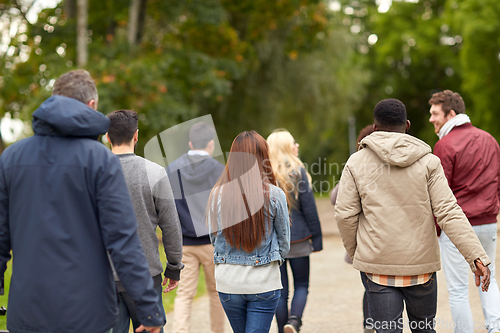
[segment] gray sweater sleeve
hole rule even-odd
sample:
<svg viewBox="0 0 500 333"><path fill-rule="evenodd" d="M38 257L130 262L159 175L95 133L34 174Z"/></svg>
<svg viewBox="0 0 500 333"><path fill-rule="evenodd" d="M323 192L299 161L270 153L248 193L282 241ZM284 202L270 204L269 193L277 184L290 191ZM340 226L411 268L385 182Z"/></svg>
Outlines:
<svg viewBox="0 0 500 333"><path fill-rule="evenodd" d="M177 281L180 279L180 271L185 265L181 262L182 256L182 232L178 215L176 208L172 190L168 177L165 170L163 170L162 177L155 185L153 189L153 196L158 217L158 225L162 233L162 239L165 252L167 259L167 263L164 276Z"/></svg>

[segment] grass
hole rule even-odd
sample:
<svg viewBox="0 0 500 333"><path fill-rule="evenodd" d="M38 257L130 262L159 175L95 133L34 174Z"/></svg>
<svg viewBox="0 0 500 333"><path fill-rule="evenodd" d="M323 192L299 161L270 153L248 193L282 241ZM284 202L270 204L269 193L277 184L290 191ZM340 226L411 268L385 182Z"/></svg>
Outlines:
<svg viewBox="0 0 500 333"><path fill-rule="evenodd" d="M7 265L7 270L5 271L4 278L5 290L5 294L0 296L0 306L4 306L7 308L8 299L8 295L10 284L11 277L12 273L12 266L11 268L12 258ZM4 316L0 316L0 330L6 330L6 317Z"/></svg>
<svg viewBox="0 0 500 333"><path fill-rule="evenodd" d="M315 192L313 193L315 198L315 199L328 198L330 197L330 192Z"/></svg>
<svg viewBox="0 0 500 333"><path fill-rule="evenodd" d="M12 261L13 260L9 261L7 269L4 275L5 281L5 295L0 296L0 306L4 306L8 309L8 293L10 285L12 270L11 265ZM167 313L173 310L175 295L176 297L176 288L175 290L163 295L162 299L166 314ZM199 281L197 291L196 298L206 293L206 288L204 274L203 269L200 269ZM160 256L162 263L166 263L166 256L163 247L162 243L160 242L159 250ZM6 330L6 316L0 316L0 330ZM133 332L132 327L129 332Z"/></svg>
<svg viewBox="0 0 500 333"><path fill-rule="evenodd" d="M166 313L171 312L173 309L174 301L176 294L177 289L176 289L166 294L163 294L163 299L162 297L164 308ZM204 274L202 266L200 271L196 297L206 294L206 287ZM163 245L160 243L159 249L160 253L160 257L162 262L166 262L166 258L165 253L163 249Z"/></svg>

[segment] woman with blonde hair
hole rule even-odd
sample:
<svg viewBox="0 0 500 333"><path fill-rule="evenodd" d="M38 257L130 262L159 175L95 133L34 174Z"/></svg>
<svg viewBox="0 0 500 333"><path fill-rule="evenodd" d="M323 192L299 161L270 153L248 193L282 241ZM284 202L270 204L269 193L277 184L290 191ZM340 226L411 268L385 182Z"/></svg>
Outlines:
<svg viewBox="0 0 500 333"><path fill-rule="evenodd" d="M234 332L259 333L269 332L270 326L280 298L282 286L279 267L283 262L290 248L290 226L286 196L276 184L268 153L268 146L264 138L254 131L240 133L233 142L225 169L212 191L208 200L207 217L211 241L215 248L214 253L216 287L220 300Z"/></svg>
<svg viewBox="0 0 500 333"><path fill-rule="evenodd" d="M310 263L309 254L322 250L322 235L320 223L311 186L311 178L298 156L298 150L299 146L289 132L283 129L274 131L267 139L269 145L271 162L278 186L285 192L290 207L291 227L291 247L284 264L280 267L283 289L276 313L277 320L280 333L298 333L302 324L302 315L306 304L308 291ZM288 300L289 286L286 261L290 266L293 274L294 290L290 311L288 309Z"/></svg>

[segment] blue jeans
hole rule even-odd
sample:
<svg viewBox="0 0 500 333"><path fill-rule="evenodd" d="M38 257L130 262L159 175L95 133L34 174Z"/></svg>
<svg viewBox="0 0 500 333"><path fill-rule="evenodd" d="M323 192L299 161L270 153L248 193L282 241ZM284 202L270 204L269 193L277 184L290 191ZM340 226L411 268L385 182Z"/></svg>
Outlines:
<svg viewBox="0 0 500 333"><path fill-rule="evenodd" d="M270 329L271 324L281 293L280 289L272 291L256 294L228 294L219 292L219 297L224 310L228 318L232 328L235 333L268 333Z"/></svg>
<svg viewBox="0 0 500 333"><path fill-rule="evenodd" d="M118 317L114 327L112 331L114 333L129 333L130 320L132 320L132 324L135 331L141 324L138 319L137 315L135 302L131 299L127 292L119 292L118 295L119 301L118 308ZM159 295L159 305L162 315L165 316L162 300L162 288L161 284L154 288ZM162 327L160 333L164 332Z"/></svg>
<svg viewBox="0 0 500 333"><path fill-rule="evenodd" d="M413 333L419 332L430 332L435 333L434 324L434 320L437 308L437 286L436 273L433 274L428 282L424 284L408 287L390 287L377 284L373 282L367 277L365 273L361 272L361 278L366 291L366 296L368 301L369 315L366 328L371 328L375 329L377 333L399 333L403 332L404 323L402 315L405 302L409 321L408 325Z"/></svg>
<svg viewBox="0 0 500 333"><path fill-rule="evenodd" d="M443 231L440 237L440 244L443 270L445 274L449 296L449 302L455 329L454 333L474 333L474 324L469 299L469 285L470 267L458 250ZM472 226L485 251L492 262L489 266L491 273L491 278L488 292L483 292L480 285L478 289L488 332L500 332L500 293L497 281L495 275L495 264L497 232L497 223Z"/></svg>
<svg viewBox="0 0 500 333"><path fill-rule="evenodd" d="M291 304L290 314L301 318L306 304L309 284L310 260L310 256L286 259L284 263L280 266L281 278L283 288L276 312L276 315L279 332L282 333L284 325L287 323L289 316L288 305L289 289L289 285L287 269L287 262L289 263L292 270L294 287L294 292Z"/></svg>

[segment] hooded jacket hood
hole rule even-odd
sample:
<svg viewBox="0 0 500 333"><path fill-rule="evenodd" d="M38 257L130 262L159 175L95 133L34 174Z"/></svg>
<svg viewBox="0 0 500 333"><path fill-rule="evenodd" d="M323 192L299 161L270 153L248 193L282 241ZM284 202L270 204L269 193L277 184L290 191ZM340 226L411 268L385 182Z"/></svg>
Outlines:
<svg viewBox="0 0 500 333"><path fill-rule="evenodd" d="M209 156L199 155L192 155L184 154L177 160L177 164L175 165L175 169L178 169L182 176L183 181L187 182L193 185L200 185L204 183L208 177L211 177L214 173L216 174L215 181L218 179L222 171L223 165Z"/></svg>
<svg viewBox="0 0 500 333"><path fill-rule="evenodd" d="M85 137L96 137L107 132L110 123L109 119L101 113L96 111L85 104L75 99L58 95L54 95L45 101L33 114L33 130L35 134L42 135L62 136Z"/></svg>
<svg viewBox="0 0 500 333"><path fill-rule="evenodd" d="M193 155L184 154L176 160L169 164L167 171L174 195L177 209L182 229L184 245L196 245L209 244L208 231L204 217L205 211L208 201L208 197L210 192L224 170L224 165L213 158L209 156ZM207 231L203 235L203 231Z"/></svg>
<svg viewBox="0 0 500 333"><path fill-rule="evenodd" d="M401 167L408 167L424 156L432 152L431 147L424 142L407 134L392 132L377 131L361 140L359 149L368 148L372 150L382 161L391 165Z"/></svg>

